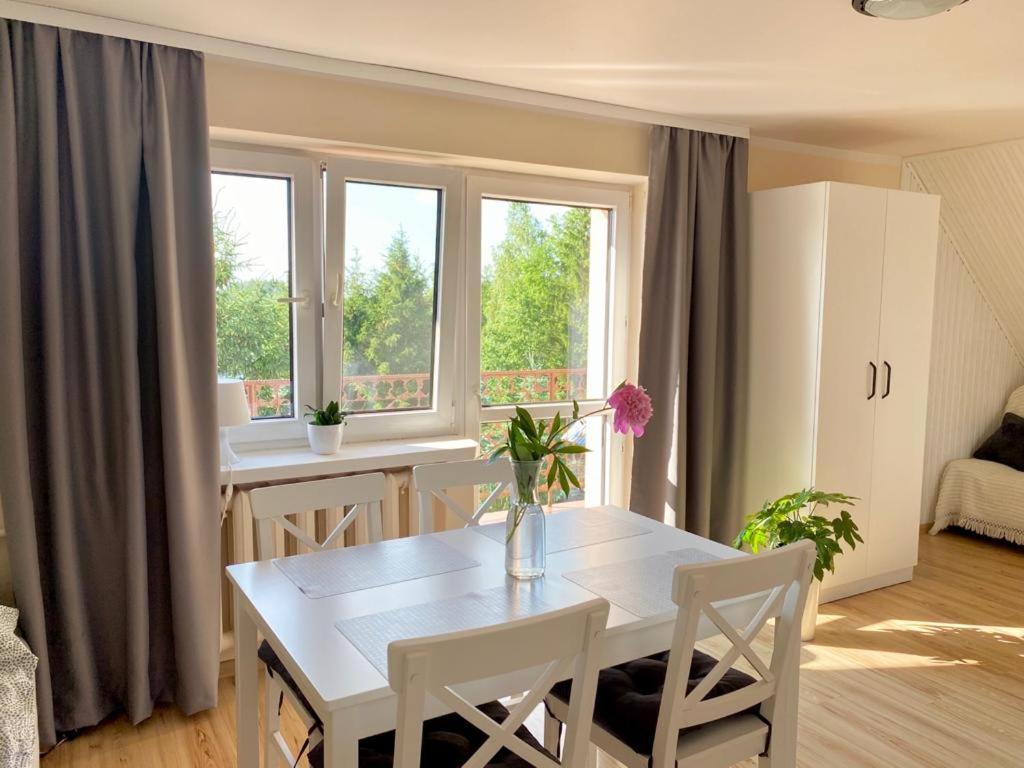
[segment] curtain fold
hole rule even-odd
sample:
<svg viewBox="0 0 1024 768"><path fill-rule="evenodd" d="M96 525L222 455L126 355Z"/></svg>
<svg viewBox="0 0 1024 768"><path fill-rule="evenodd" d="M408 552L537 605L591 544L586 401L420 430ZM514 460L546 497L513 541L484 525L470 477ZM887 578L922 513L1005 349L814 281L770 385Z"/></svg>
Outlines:
<svg viewBox="0 0 1024 768"><path fill-rule="evenodd" d="M196 52L0 19L0 361L0 387L6 402L0 413L0 495L4 502L15 594L27 640L38 657L39 731L44 748L55 743L58 733L88 726L121 709L137 722L149 716L156 702L173 701L188 713L216 705L220 608L215 323L208 144L203 59Z"/></svg>
<svg viewBox="0 0 1024 768"><path fill-rule="evenodd" d="M638 379L651 395L656 411L644 437L634 443L630 505L632 510L717 541L730 541L738 531L743 512L737 507L742 455L738 439L743 428L746 379L746 264L748 212L747 177L748 143L745 139L655 125L651 140Z"/></svg>

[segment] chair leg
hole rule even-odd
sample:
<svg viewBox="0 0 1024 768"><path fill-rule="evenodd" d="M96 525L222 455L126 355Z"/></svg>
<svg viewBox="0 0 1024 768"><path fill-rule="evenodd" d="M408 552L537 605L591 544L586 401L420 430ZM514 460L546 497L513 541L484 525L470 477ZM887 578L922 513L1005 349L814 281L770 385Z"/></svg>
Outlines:
<svg viewBox="0 0 1024 768"><path fill-rule="evenodd" d="M768 745L768 752L758 758L758 768L796 768L797 762L796 744L780 743L776 742Z"/></svg>
<svg viewBox="0 0 1024 768"><path fill-rule="evenodd" d="M264 768L277 768L281 762L275 735L280 729L280 716L279 707L281 691L278 681L268 672L265 676L265 707L264 730Z"/></svg>
<svg viewBox="0 0 1024 768"><path fill-rule="evenodd" d="M560 721L551 715L546 706L544 708L544 745L545 749L557 758L561 757L561 750L560 745L561 739L562 725Z"/></svg>

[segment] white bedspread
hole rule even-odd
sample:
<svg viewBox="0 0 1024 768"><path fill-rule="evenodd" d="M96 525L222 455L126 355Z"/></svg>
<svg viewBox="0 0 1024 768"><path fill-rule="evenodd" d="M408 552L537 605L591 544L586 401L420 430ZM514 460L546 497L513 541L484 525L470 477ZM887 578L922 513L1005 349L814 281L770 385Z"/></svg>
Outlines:
<svg viewBox="0 0 1024 768"><path fill-rule="evenodd" d="M930 532L934 535L951 524L989 537L1004 539L1024 546L1024 473L998 463L973 459L960 459L950 463L943 474L936 509L936 521Z"/></svg>
<svg viewBox="0 0 1024 768"><path fill-rule="evenodd" d="M22 640L15 635L18 613L14 608L0 606L0 768L25 768L38 763L38 752L35 689L35 672L37 660Z"/></svg>

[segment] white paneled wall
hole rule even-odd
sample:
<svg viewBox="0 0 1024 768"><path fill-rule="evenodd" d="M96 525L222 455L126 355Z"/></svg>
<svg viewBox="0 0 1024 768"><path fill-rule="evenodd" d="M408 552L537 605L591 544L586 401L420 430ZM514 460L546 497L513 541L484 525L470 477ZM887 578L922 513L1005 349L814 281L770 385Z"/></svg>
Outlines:
<svg viewBox="0 0 1024 768"><path fill-rule="evenodd" d="M929 191L942 197L943 223L993 312L1020 356L1024 356L1024 219L1024 139L912 158L909 162L919 183Z"/></svg>
<svg viewBox="0 0 1024 768"><path fill-rule="evenodd" d="M922 504L922 522L933 520L935 500L942 472L949 461L969 456L985 436L992 431L1000 419L1008 394L1024 381L1024 366L993 309L973 277L968 261L947 224L948 203L943 189L927 188L915 172L914 161L909 161L903 187L912 191L925 191L943 195L936 279L936 290ZM1018 256L1024 265L1024 253Z"/></svg>

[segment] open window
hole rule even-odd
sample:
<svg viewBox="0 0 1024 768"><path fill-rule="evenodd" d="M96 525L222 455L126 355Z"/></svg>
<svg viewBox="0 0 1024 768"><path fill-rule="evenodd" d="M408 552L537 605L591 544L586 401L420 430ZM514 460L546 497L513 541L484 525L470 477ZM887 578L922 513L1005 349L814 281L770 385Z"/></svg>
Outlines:
<svg viewBox="0 0 1024 768"><path fill-rule="evenodd" d="M466 419L486 454L502 437L505 422L518 404L527 406L536 417L548 419L558 412L567 417L575 398L584 412L598 409L624 374L625 360L614 353L623 346L626 305L625 286L626 266L618 256L626 251L629 195L624 191L533 178L474 176L468 182L468 259L467 384L471 394ZM550 501L556 505L597 505L609 501L611 451L619 449L606 418L596 417L581 423L569 437L591 450L568 458L584 489L565 495L561 489L551 489Z"/></svg>

